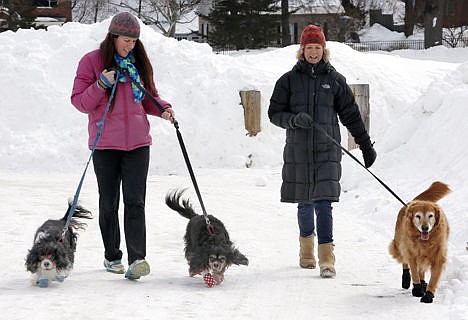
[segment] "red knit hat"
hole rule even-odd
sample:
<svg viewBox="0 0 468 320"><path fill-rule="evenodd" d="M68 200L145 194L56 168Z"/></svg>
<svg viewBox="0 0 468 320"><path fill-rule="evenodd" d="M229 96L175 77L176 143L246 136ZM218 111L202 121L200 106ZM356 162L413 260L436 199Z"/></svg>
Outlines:
<svg viewBox="0 0 468 320"><path fill-rule="evenodd" d="M319 44L323 47L325 48L326 46L326 41L325 36L322 29L318 26L312 25L308 25L303 31L301 35L301 39L300 42L301 46L305 46L305 45L313 43L314 44Z"/></svg>
<svg viewBox="0 0 468 320"><path fill-rule="evenodd" d="M122 12L117 14L113 17L109 26L108 32L115 35L126 36L133 38L139 38L140 34L140 28L139 23L135 16L128 12Z"/></svg>

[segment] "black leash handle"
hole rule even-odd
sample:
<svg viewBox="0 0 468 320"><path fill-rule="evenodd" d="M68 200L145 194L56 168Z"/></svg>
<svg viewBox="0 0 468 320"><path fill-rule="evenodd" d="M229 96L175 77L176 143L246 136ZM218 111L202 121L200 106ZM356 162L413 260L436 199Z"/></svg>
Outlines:
<svg viewBox="0 0 468 320"><path fill-rule="evenodd" d="M179 123L175 120L173 124L176 130L177 137L189 172L190 176L200 203L206 223L208 226L208 232L213 231L203 202L195 176L194 172L192 168L188 154L181 134L179 128ZM160 110L162 114L165 110L157 100L141 85L137 81L132 81L150 100L159 110Z"/></svg>
<svg viewBox="0 0 468 320"><path fill-rule="evenodd" d="M335 139L331 136L319 125L314 122L313 121L313 126L323 133L326 136L338 146L347 154L360 165L366 170L383 186L401 203L406 207L407 205L398 195L379 178L367 168L350 152L346 149Z"/></svg>

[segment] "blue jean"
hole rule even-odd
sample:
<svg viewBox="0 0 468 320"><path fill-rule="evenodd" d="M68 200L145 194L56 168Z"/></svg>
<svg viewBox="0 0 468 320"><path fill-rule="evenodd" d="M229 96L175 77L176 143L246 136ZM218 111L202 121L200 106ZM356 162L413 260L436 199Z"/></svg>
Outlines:
<svg viewBox="0 0 468 320"><path fill-rule="evenodd" d="M316 215L317 231L318 244L331 243L333 242L333 222L331 201L327 200L320 200L310 203L298 203L298 222L300 234L301 237L307 237L313 235L315 231L314 216L314 211Z"/></svg>

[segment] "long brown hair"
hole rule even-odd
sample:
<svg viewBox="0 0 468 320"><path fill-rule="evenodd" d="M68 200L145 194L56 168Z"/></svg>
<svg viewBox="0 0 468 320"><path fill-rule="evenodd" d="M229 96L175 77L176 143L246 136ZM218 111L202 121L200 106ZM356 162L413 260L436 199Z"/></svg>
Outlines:
<svg viewBox="0 0 468 320"><path fill-rule="evenodd" d="M132 51L135 59L135 63L134 64L137 69L144 86L153 96L157 96L158 94L153 78L153 68L149 59L146 52L142 42L138 38ZM114 55L116 52L114 42L114 40L119 36L108 33L105 39L101 42L100 47L101 54L104 65L106 69L110 69L116 65Z"/></svg>

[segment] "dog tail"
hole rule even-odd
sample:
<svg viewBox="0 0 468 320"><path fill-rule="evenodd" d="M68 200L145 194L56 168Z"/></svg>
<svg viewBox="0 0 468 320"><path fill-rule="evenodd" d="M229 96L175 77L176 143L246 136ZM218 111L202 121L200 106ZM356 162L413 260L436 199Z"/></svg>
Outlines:
<svg viewBox="0 0 468 320"><path fill-rule="evenodd" d="M197 215L192 207L191 203L190 203L189 199L181 199L182 195L188 189L177 189L170 191L166 194L165 201L166 205L173 210L177 212L182 216L188 219L195 217Z"/></svg>
<svg viewBox="0 0 468 320"><path fill-rule="evenodd" d="M432 183L430 187L426 190L417 196L414 200L427 201L434 202L434 203L438 201L451 192L451 190L448 186L448 185L442 182L438 181Z"/></svg>
<svg viewBox="0 0 468 320"><path fill-rule="evenodd" d="M73 214L73 216L70 222L70 227L76 230L80 229L83 230L86 228L87 224L83 222L78 221L77 219L92 219L92 213L79 204L78 203ZM62 219L64 221L66 221L68 217L72 205L72 201L73 200L69 199L67 211Z"/></svg>

